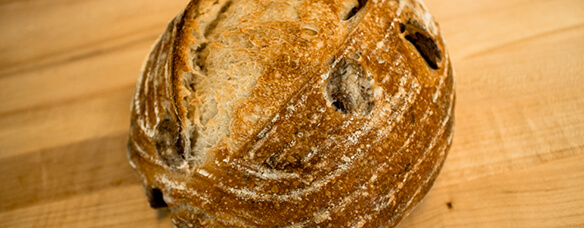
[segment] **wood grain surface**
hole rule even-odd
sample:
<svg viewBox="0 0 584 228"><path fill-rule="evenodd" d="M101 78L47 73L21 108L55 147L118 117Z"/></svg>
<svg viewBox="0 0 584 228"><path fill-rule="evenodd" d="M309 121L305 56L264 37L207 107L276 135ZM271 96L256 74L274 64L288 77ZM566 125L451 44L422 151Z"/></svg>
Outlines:
<svg viewBox="0 0 584 228"><path fill-rule="evenodd" d="M189 1L181 0L0 0L0 227L171 227L167 212L150 209L126 157L130 102L142 62L150 47L169 21ZM425 199L399 227L584 227L584 0L427 0L426 4L441 25L456 70L457 101L454 143L439 178Z"/></svg>

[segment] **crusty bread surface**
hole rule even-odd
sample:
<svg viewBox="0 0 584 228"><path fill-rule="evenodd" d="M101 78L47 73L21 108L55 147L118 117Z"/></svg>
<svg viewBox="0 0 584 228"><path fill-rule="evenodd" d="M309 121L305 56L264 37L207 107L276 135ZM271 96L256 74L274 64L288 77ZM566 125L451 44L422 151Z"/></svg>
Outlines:
<svg viewBox="0 0 584 228"><path fill-rule="evenodd" d="M133 101L128 156L145 189L151 206L155 208L169 207L174 227L394 227L418 204L429 190L443 164L452 140L454 97L453 69L437 24L422 3L416 0L326 0L194 0L171 22L146 59Z"/></svg>

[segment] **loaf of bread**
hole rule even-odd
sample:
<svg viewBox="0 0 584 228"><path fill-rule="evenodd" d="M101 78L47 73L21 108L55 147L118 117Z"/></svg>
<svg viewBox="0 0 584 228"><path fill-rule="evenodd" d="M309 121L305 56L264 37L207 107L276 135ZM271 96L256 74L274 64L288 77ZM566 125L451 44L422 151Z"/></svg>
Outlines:
<svg viewBox="0 0 584 228"><path fill-rule="evenodd" d="M339 0L331 1L309 0L193 0L169 25L147 57L133 100L128 155L131 163L143 184L152 208L168 207L174 227L393 227L406 216L430 189L442 166L452 141L454 97L453 69L437 24L421 2L414 0Z"/></svg>

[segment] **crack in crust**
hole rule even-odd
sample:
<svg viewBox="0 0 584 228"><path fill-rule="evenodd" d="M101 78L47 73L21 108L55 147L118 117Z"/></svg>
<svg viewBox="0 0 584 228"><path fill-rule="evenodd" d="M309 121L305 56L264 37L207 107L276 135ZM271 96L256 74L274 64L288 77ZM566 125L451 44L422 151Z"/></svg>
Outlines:
<svg viewBox="0 0 584 228"><path fill-rule="evenodd" d="M442 52L436 43L436 42L429 34L424 27L416 20L410 20L406 24L400 23L400 31L405 34L405 39L414 45L420 54L431 68L436 70L440 68L442 64Z"/></svg>
<svg viewBox="0 0 584 228"><path fill-rule="evenodd" d="M353 60L347 59L342 59L334 65L327 85L327 89L332 106L342 113L357 113L367 115L372 111L374 104L372 94L372 79L367 77L367 76L360 64Z"/></svg>

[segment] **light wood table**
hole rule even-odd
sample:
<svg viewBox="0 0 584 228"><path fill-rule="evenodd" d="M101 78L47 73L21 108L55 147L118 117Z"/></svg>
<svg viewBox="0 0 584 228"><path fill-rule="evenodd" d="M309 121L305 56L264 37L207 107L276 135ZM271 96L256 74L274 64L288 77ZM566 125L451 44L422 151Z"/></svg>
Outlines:
<svg viewBox="0 0 584 228"><path fill-rule="evenodd" d="M181 0L0 0L0 227L170 227L170 222L164 211L160 212L150 209L126 157L126 148L130 103L141 64L150 47L169 21L188 1ZM440 23L456 70L457 104L454 142L444 168L430 193L400 227L584 227L584 0L427 0L427 5Z"/></svg>

